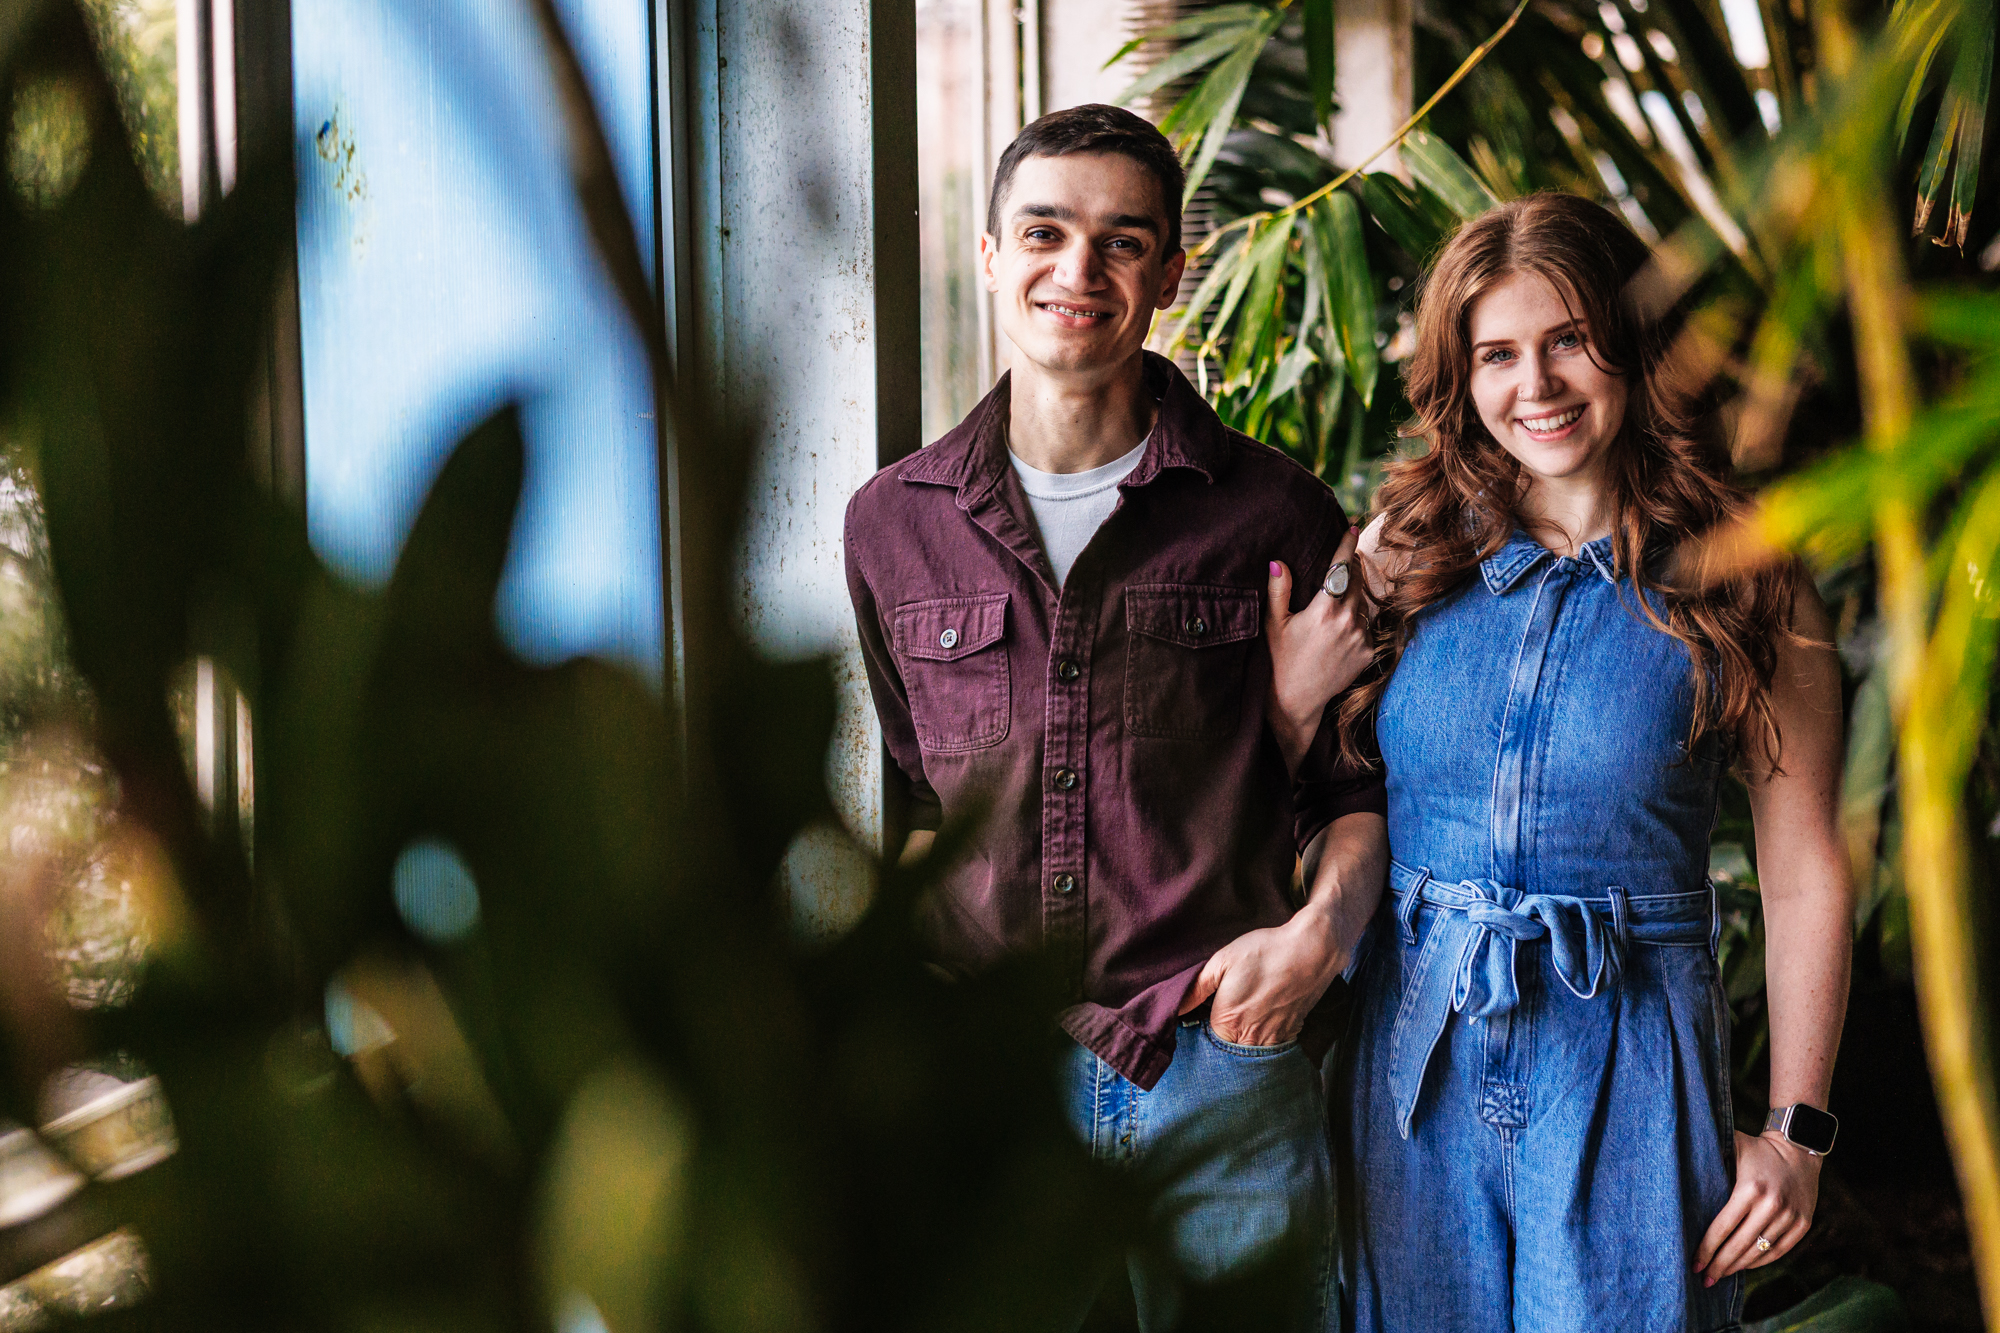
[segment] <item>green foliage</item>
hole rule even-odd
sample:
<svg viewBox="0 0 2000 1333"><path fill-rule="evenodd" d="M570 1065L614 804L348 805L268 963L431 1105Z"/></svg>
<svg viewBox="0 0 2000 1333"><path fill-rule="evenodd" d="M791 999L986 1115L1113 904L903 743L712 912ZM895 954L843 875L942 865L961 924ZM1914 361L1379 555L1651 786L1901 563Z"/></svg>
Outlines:
<svg viewBox="0 0 2000 1333"><path fill-rule="evenodd" d="M1618 207L1646 234L1663 238L1712 301L1731 300L1740 317L1772 309L1788 319L1767 326L1739 378L1763 413L1748 416L1752 436L1796 400L1786 393L1805 351L1826 362L1816 331L1827 317L1823 266L1790 263L1785 241L1753 221L1780 157L1757 104L1760 92L1780 108L1787 143L1800 143L1840 118L1817 113L1804 94L1788 19L1774 8L1765 26L1777 40L1768 68L1744 68L1714 6L1667 0L1641 8L1567 0L1528 9L1479 0L1419 34L1419 45L1458 63L1434 112L1399 143L1404 179L1385 169L1349 175L1330 159L1330 27L1315 4L1295 12L1287 2L1206 9L1146 35L1119 55L1148 47L1160 58L1124 95L1131 102L1184 87L1162 124L1192 163L1190 190L1207 185L1218 226L1194 257L1201 280L1160 342L1195 358L1205 390L1228 422L1278 443L1333 482L1349 503L1365 508L1364 476L1327 445L1342 421L1358 433L1355 462L1366 464L1393 449L1391 423L1407 413L1395 392L1376 409L1376 374L1356 348L1365 341L1390 365L1403 351L1395 338L1426 261L1458 223L1501 200L1542 188L1571 189ZM1904 69L1900 114L1906 124L1929 121L1944 147L1925 157L1924 198L1950 181L1966 212L1946 233L1965 245L1993 44L1992 7L1902 0L1897 19L1924 49L1922 68ZM1268 239L1290 213L1313 211L1315 226L1293 232L1273 302L1243 299L1252 241ZM1306 241L1325 232L1318 200L1345 198L1364 221L1365 240L1315 248ZM1954 53L1946 96L1934 110L1925 74L1940 49Z"/></svg>
<svg viewBox="0 0 2000 1333"><path fill-rule="evenodd" d="M1743 1333L1907 1333L1910 1325L1901 1301L1890 1287L1857 1278L1840 1278L1791 1309L1769 1318L1745 1323Z"/></svg>
<svg viewBox="0 0 2000 1333"><path fill-rule="evenodd" d="M1899 0L1897 18L1915 28L1929 30L1897 115L1899 136L1906 135L1935 56L1947 42L1957 47L1918 179L1914 231L1923 235L1948 180L1952 184L1940 243L1964 248L1977 190L1994 61L1996 12L1992 5L1966 5L1953 10L1935 0ZM1933 14L1941 8L1946 11L1940 22Z"/></svg>

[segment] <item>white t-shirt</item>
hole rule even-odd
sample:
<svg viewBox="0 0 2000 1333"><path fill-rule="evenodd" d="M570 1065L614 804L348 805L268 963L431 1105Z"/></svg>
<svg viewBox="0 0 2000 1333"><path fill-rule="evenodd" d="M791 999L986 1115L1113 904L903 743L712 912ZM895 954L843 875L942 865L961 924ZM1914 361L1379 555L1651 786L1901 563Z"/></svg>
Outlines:
<svg viewBox="0 0 2000 1333"><path fill-rule="evenodd" d="M1116 507L1118 500L1117 486L1139 465L1151 434L1135 448L1111 462L1086 471L1074 473L1050 473L1031 467L1010 451L1009 458L1027 496L1042 542L1059 584L1065 583L1070 569L1095 532Z"/></svg>

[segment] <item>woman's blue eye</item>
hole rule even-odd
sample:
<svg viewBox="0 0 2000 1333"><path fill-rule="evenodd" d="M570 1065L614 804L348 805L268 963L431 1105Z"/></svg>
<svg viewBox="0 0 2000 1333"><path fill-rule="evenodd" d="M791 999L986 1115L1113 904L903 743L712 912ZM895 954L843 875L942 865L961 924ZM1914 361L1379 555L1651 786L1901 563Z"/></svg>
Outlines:
<svg viewBox="0 0 2000 1333"><path fill-rule="evenodd" d="M1559 335L1555 341L1558 347L1571 347L1580 346L1581 340L1580 335L1572 331Z"/></svg>
<svg viewBox="0 0 2000 1333"><path fill-rule="evenodd" d="M1485 363L1495 363L1504 358L1511 357L1512 353L1506 349L1491 349L1482 358Z"/></svg>

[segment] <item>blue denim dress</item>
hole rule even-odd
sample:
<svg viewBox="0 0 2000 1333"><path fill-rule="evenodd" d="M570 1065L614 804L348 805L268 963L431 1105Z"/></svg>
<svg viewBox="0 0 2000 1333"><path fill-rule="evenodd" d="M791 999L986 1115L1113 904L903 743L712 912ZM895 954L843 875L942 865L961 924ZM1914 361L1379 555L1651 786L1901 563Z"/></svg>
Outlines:
<svg viewBox="0 0 2000 1333"><path fill-rule="evenodd" d="M1391 884L1355 976L1359 1001L1342 1065L1342 1134L1354 1175L1344 1191L1344 1305L1361 1333L1733 1331L1741 1310L1740 1278L1704 1288L1692 1267L1699 1239L1733 1187L1734 1153L1728 1090L1728 1019L1715 962L1716 915L1705 871L1724 747L1685 749L1693 692L1686 648L1641 618L1634 584L1615 575L1609 537L1562 559L1518 531L1467 586L1422 614L1381 705L1377 729L1388 776Z"/></svg>

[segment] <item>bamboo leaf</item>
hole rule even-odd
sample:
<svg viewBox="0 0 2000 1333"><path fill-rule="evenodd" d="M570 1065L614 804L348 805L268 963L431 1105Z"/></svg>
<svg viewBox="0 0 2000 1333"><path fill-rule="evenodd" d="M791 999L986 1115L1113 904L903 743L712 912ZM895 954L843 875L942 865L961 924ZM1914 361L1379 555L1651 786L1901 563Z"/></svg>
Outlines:
<svg viewBox="0 0 2000 1333"><path fill-rule="evenodd" d="M1198 326L1198 322L1242 264L1250 251L1249 232L1238 234L1228 248L1215 258L1194 295L1186 304L1174 333L1168 344L1170 348L1184 344L1190 324Z"/></svg>
<svg viewBox="0 0 2000 1333"><path fill-rule="evenodd" d="M1198 40L1178 49L1140 76L1117 97L1118 105L1128 105L1214 61L1233 51L1253 24L1239 23L1221 27Z"/></svg>
<svg viewBox="0 0 2000 1333"><path fill-rule="evenodd" d="M1303 0L1303 38L1305 50L1308 89L1312 101L1314 126L1322 126L1329 122L1333 112L1334 78L1334 0Z"/></svg>
<svg viewBox="0 0 2000 1333"><path fill-rule="evenodd" d="M1945 225L1937 242L1963 249L1977 186L1992 72L1996 23L1992 5L1976 4L1961 7L1956 13L1956 55L1918 181L1913 231L1924 233L1949 178L1951 185Z"/></svg>
<svg viewBox="0 0 2000 1333"><path fill-rule="evenodd" d="M1897 112L1896 139L1899 149L1905 144L1917 104L1920 100L1937 53L1950 31L1955 12L1940 0L1925 0L1921 3L1898 0L1892 19L1892 26L1900 30L1906 41L1921 41L1921 48L1915 60Z"/></svg>
<svg viewBox="0 0 2000 1333"><path fill-rule="evenodd" d="M1283 214L1273 221L1259 238L1249 267L1254 269L1254 278L1249 287L1241 324L1232 338L1230 355L1225 368L1225 383L1232 382L1249 370L1274 316L1274 304L1282 297L1281 286L1296 214Z"/></svg>
<svg viewBox="0 0 2000 1333"><path fill-rule="evenodd" d="M1444 238L1444 231L1426 216L1400 181L1387 172L1366 173L1358 179L1370 216L1409 257L1421 265L1434 251Z"/></svg>
<svg viewBox="0 0 2000 1333"><path fill-rule="evenodd" d="M1273 379L1270 396L1273 401L1295 390L1302 380L1307 369L1318 361L1309 343L1302 338L1293 343L1279 363Z"/></svg>
<svg viewBox="0 0 2000 1333"><path fill-rule="evenodd" d="M1308 235L1302 244L1304 301L1300 321L1296 331L1296 339L1301 342L1309 340L1319 324L1322 314L1330 312L1332 304L1328 286L1328 279L1323 251Z"/></svg>
<svg viewBox="0 0 2000 1333"><path fill-rule="evenodd" d="M1989 4L1968 7L1959 68L1966 76L1961 94L1963 113L1951 204L1941 242L1964 248L1977 192L1995 53L1996 21L1994 8Z"/></svg>
<svg viewBox="0 0 2000 1333"><path fill-rule="evenodd" d="M1269 36L1270 29L1263 21L1235 29L1228 53L1162 119L1160 128L1177 146L1185 157L1190 146L1205 136L1219 118L1226 122L1232 119L1240 91L1231 94L1240 72L1247 82L1247 71L1255 62Z"/></svg>
<svg viewBox="0 0 2000 1333"><path fill-rule="evenodd" d="M1183 151L1200 136L1200 148L1188 169L1183 204L1194 197L1232 128L1235 115L1259 56L1284 15L1274 10L1244 35L1238 48L1215 67L1185 103L1189 109L1177 125L1183 140Z"/></svg>
<svg viewBox="0 0 2000 1333"><path fill-rule="evenodd" d="M1309 242L1301 246L1304 257L1304 303L1300 319L1289 348L1280 363L1272 385L1271 396L1274 401L1298 387L1309 367L1319 361L1311 345L1325 305L1325 272L1324 259L1319 246Z"/></svg>
<svg viewBox="0 0 2000 1333"><path fill-rule="evenodd" d="M1886 494L1897 494L1919 509L1927 505L1939 489L1955 480L1969 463L1993 441L2000 414L2000 368L1988 367L1971 381L1951 403L1925 411L1913 421L1907 434L1890 450L1847 450L1773 487L1765 496L1759 527L1774 544L1788 549L1809 546L1832 557L1855 553L1873 533L1873 507Z"/></svg>
<svg viewBox="0 0 2000 1333"><path fill-rule="evenodd" d="M1316 475L1325 478L1330 461L1330 446L1333 433L1337 426L1346 394L1348 380L1344 362L1340 359L1336 348L1333 356L1325 362L1327 373L1317 390L1317 414L1313 469Z"/></svg>
<svg viewBox="0 0 2000 1333"><path fill-rule="evenodd" d="M1216 28L1252 23L1268 12L1262 4L1239 3L1203 10L1144 32L1124 44L1101 68L1109 69L1142 47L1156 43L1175 42L1202 35Z"/></svg>
<svg viewBox="0 0 2000 1333"><path fill-rule="evenodd" d="M1236 268L1214 321L1209 326L1202 348L1204 354L1213 350L1217 340L1225 330L1261 260L1258 229L1253 227L1242 248L1244 256L1243 261Z"/></svg>
<svg viewBox="0 0 2000 1333"><path fill-rule="evenodd" d="M1331 322L1356 391L1365 405L1371 405L1379 368L1379 352L1375 343L1376 316L1373 279L1367 262L1358 207L1350 195L1337 191L1313 205L1314 235L1322 249L1329 280Z"/></svg>
<svg viewBox="0 0 2000 1333"><path fill-rule="evenodd" d="M1469 220L1501 201L1463 159L1442 140L1420 128L1411 132L1402 145L1403 160L1414 177L1447 205L1460 220Z"/></svg>
<svg viewBox="0 0 2000 1333"><path fill-rule="evenodd" d="M1956 289L1946 289L1927 294L1918 305L1920 328L1931 338L1974 353L2000 352L2000 294Z"/></svg>

